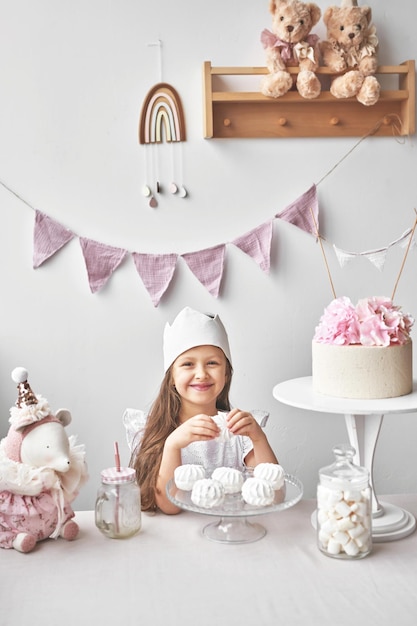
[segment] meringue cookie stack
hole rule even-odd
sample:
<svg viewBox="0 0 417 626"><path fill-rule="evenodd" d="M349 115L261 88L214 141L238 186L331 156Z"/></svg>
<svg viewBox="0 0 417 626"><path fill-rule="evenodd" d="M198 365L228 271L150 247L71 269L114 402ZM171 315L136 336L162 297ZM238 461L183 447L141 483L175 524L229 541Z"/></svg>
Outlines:
<svg viewBox="0 0 417 626"><path fill-rule="evenodd" d="M260 463L253 469L253 477L247 479L242 488L242 496L245 502L251 505L258 506L266 506L271 505L275 498L275 491L282 489L285 484L285 471L281 465L272 463Z"/></svg>
<svg viewBox="0 0 417 626"><path fill-rule="evenodd" d="M246 478L243 472L235 468L229 467L219 467L213 470L210 478L206 478L206 471L202 465L187 464L177 467L174 472L174 481L177 488L181 490L191 492L190 499L194 504L203 508L215 508L227 501L235 506L237 501L236 497L239 496L239 501L257 507L269 506L276 501L276 491L280 491L283 499L285 495L285 471L279 464L269 463L260 463L254 469L249 471L250 477Z"/></svg>
<svg viewBox="0 0 417 626"><path fill-rule="evenodd" d="M270 463L259 463L254 469L254 477L263 479L270 483L274 490L279 490L284 486L285 482L285 472L282 466L278 464Z"/></svg>

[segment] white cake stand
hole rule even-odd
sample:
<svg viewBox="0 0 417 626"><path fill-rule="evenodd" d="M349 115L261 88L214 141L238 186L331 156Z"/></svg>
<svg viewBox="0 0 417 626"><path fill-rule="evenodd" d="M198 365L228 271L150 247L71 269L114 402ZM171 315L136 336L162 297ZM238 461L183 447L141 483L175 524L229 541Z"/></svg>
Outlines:
<svg viewBox="0 0 417 626"><path fill-rule="evenodd" d="M344 414L350 444L356 449L355 463L367 468L370 474L370 479L372 490L372 533L374 542L392 541L406 537L416 529L416 520L412 514L405 510L389 503L379 502L373 486L373 460L378 438L384 415L388 414L417 412L417 381L414 381L413 390L410 394L394 398L378 399L350 399L327 396L313 392L311 375L310 376L285 381L276 385L273 390L273 395L278 401L291 406L317 412ZM314 514L311 521L315 522Z"/></svg>
<svg viewBox="0 0 417 626"><path fill-rule="evenodd" d="M249 505L243 501L240 493L235 495L227 495L221 507L208 509L196 506L191 500L191 492L178 489L172 478L167 485L167 496L176 506L184 510L211 516L216 516L217 520L206 525L202 531L204 536L210 540L223 543L234 544L254 542L265 536L267 530L259 523L249 522L247 518L285 510L297 504L303 495L303 485L295 476L285 475L285 497L280 491L276 491L276 501L269 506L257 507Z"/></svg>

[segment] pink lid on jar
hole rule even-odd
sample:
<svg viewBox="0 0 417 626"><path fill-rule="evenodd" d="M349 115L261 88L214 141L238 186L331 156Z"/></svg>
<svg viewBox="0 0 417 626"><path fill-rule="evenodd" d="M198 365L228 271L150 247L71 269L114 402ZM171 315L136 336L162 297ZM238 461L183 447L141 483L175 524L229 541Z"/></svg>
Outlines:
<svg viewBox="0 0 417 626"><path fill-rule="evenodd" d="M132 468L125 468L123 467L119 469L115 467L113 467L102 470L101 475L102 482L108 484L119 484L123 483L132 482L135 480L135 470Z"/></svg>

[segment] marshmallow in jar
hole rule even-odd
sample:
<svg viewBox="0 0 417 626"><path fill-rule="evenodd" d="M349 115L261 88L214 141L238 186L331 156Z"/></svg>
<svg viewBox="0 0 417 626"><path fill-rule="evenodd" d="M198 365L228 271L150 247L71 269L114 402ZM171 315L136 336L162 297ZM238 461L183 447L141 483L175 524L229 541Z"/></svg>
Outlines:
<svg viewBox="0 0 417 626"><path fill-rule="evenodd" d="M351 445L343 444L333 448L336 459L333 464L319 470L319 482L317 490L317 539L319 549L328 556L343 559L355 559L362 558L370 553L372 548L372 511L371 490L369 482L369 474L368 469L352 464L356 451Z"/></svg>

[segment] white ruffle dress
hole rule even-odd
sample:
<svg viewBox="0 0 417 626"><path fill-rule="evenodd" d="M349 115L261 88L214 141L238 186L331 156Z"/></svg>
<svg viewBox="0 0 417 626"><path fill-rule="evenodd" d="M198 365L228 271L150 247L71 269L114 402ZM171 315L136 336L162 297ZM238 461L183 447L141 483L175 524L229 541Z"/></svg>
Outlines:
<svg viewBox="0 0 417 626"><path fill-rule="evenodd" d="M181 454L182 464L194 464L203 465L210 474L215 467L232 467L242 471L246 468L244 459L253 448L251 438L240 435L234 435L226 429L226 413L220 412L213 418L221 429L220 436L213 440L194 442L182 449ZM126 430L127 442L131 452L135 455L140 446L147 420L147 414L141 410L129 408L124 411L122 420ZM269 414L263 411L250 411L262 428L266 425Z"/></svg>

